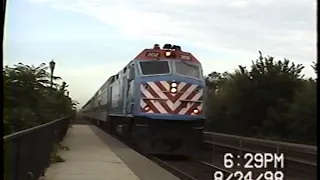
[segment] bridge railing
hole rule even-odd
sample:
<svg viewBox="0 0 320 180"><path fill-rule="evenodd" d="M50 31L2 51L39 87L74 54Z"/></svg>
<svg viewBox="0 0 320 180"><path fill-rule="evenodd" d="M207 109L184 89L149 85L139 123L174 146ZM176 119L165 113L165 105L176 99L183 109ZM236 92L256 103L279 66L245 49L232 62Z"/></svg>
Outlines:
<svg viewBox="0 0 320 180"><path fill-rule="evenodd" d="M67 131L71 117L65 117L45 124L21 131L3 137L4 143L4 180L33 180L37 179L42 176L45 170L49 166L50 154L53 149L53 144L61 141L65 135Z"/></svg>

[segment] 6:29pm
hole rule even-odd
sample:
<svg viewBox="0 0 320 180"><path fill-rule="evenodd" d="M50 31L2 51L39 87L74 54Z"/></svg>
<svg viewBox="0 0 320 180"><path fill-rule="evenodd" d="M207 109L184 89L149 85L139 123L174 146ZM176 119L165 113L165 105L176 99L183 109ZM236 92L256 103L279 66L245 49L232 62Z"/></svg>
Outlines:
<svg viewBox="0 0 320 180"><path fill-rule="evenodd" d="M235 166L241 168L247 169L251 169L256 168L254 169L259 169L266 168L264 169L270 168L270 167L275 169L280 168L284 168L284 157L283 153L278 154L274 153L245 153L243 157L239 156L241 155L236 155L236 156L231 153L226 153L224 156L224 167L227 168L234 168Z"/></svg>

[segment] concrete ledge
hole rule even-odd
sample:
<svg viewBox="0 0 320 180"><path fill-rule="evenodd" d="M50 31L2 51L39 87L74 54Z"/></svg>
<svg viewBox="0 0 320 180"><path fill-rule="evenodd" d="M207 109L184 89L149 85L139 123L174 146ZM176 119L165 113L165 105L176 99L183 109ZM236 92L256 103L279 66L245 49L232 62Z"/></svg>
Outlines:
<svg viewBox="0 0 320 180"><path fill-rule="evenodd" d="M130 148L124 144L103 131L95 126L90 126L94 133L106 144L108 144L109 148L119 157L120 157L125 164L142 180L181 180L152 161L140 154Z"/></svg>
<svg viewBox="0 0 320 180"><path fill-rule="evenodd" d="M140 180L117 155L98 137L93 132L90 125L73 125L68 131L64 140L63 144L69 148L69 151L64 150L60 150L58 153L61 157L65 159L65 162L59 163L55 163L50 165L45 174L45 180L116 180Z"/></svg>

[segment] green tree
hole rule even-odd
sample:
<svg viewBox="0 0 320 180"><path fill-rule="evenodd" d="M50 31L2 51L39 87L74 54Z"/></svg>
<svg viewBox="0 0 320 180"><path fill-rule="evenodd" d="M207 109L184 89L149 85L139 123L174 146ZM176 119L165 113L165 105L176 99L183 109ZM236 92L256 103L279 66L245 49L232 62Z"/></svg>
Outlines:
<svg viewBox="0 0 320 180"><path fill-rule="evenodd" d="M290 104L287 112L283 115L287 122L287 130L289 135L287 138L291 141L298 142L302 142L315 145L317 144L317 80L310 78L304 81L303 87L295 92L294 101ZM312 66L317 75L317 63L314 63Z"/></svg>
<svg viewBox="0 0 320 180"><path fill-rule="evenodd" d="M11 67L7 66L3 68L4 86L4 134L8 134L17 131L35 126L44 123L48 122L57 118L71 114L74 106L71 99L65 95L66 87L66 83L62 84L63 89L50 88L50 73L46 71L49 69L44 63L40 64L38 67L26 65L20 63ZM60 80L60 77L54 77L53 80ZM56 83L54 83L55 86L60 86Z"/></svg>
<svg viewBox="0 0 320 180"><path fill-rule="evenodd" d="M279 114L286 112L288 108L286 104L292 103L294 96L295 91L300 89L303 84L302 80L303 76L301 72L304 67L300 64L296 65L285 58L283 61L274 61L274 58L272 57L263 58L261 52L259 59L254 62L251 67L252 69L250 74L252 75L253 82L257 88L252 92L256 93L253 96L255 101L254 105L258 108L255 108L255 118L261 117L262 118L259 124L256 123L257 127L262 126L259 130L259 134L266 136L285 137L287 133L285 129L286 123Z"/></svg>
<svg viewBox="0 0 320 180"><path fill-rule="evenodd" d="M310 79L306 80L301 90L295 92L294 102L288 105L288 111L283 114L284 119L288 122L286 127L288 134L287 139L291 141L308 143L309 144L316 144L317 132L317 86L316 81Z"/></svg>
<svg viewBox="0 0 320 180"><path fill-rule="evenodd" d="M240 66L234 73L223 73L223 75L217 72L210 73L206 80L208 90L208 115L207 129L212 131L242 135L262 137L274 139L288 139L292 140L304 136L300 140L314 141L314 129L316 120L315 101L315 80L304 80L301 72L304 67L300 64L297 65L286 59L276 61L272 56L263 57L261 51L259 56L257 60L253 61L249 71L246 67ZM305 121L304 130L299 131L295 129ZM315 62L313 66L316 72L317 65ZM309 120L307 121L302 118L307 116ZM306 108L300 107L303 104Z"/></svg>

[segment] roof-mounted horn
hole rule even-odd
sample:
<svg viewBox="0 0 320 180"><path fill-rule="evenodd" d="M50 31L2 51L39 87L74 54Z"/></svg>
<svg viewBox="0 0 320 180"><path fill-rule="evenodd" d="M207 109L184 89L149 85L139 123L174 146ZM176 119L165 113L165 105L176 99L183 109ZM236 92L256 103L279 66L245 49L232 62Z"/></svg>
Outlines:
<svg viewBox="0 0 320 180"><path fill-rule="evenodd" d="M170 44L165 44L163 47L163 49L171 49L172 47L172 45Z"/></svg>
<svg viewBox="0 0 320 180"><path fill-rule="evenodd" d="M177 51L181 51L181 47L177 45L173 45L172 49L176 50Z"/></svg>
<svg viewBox="0 0 320 180"><path fill-rule="evenodd" d="M160 48L159 44L154 44L153 50L154 49L160 49Z"/></svg>

